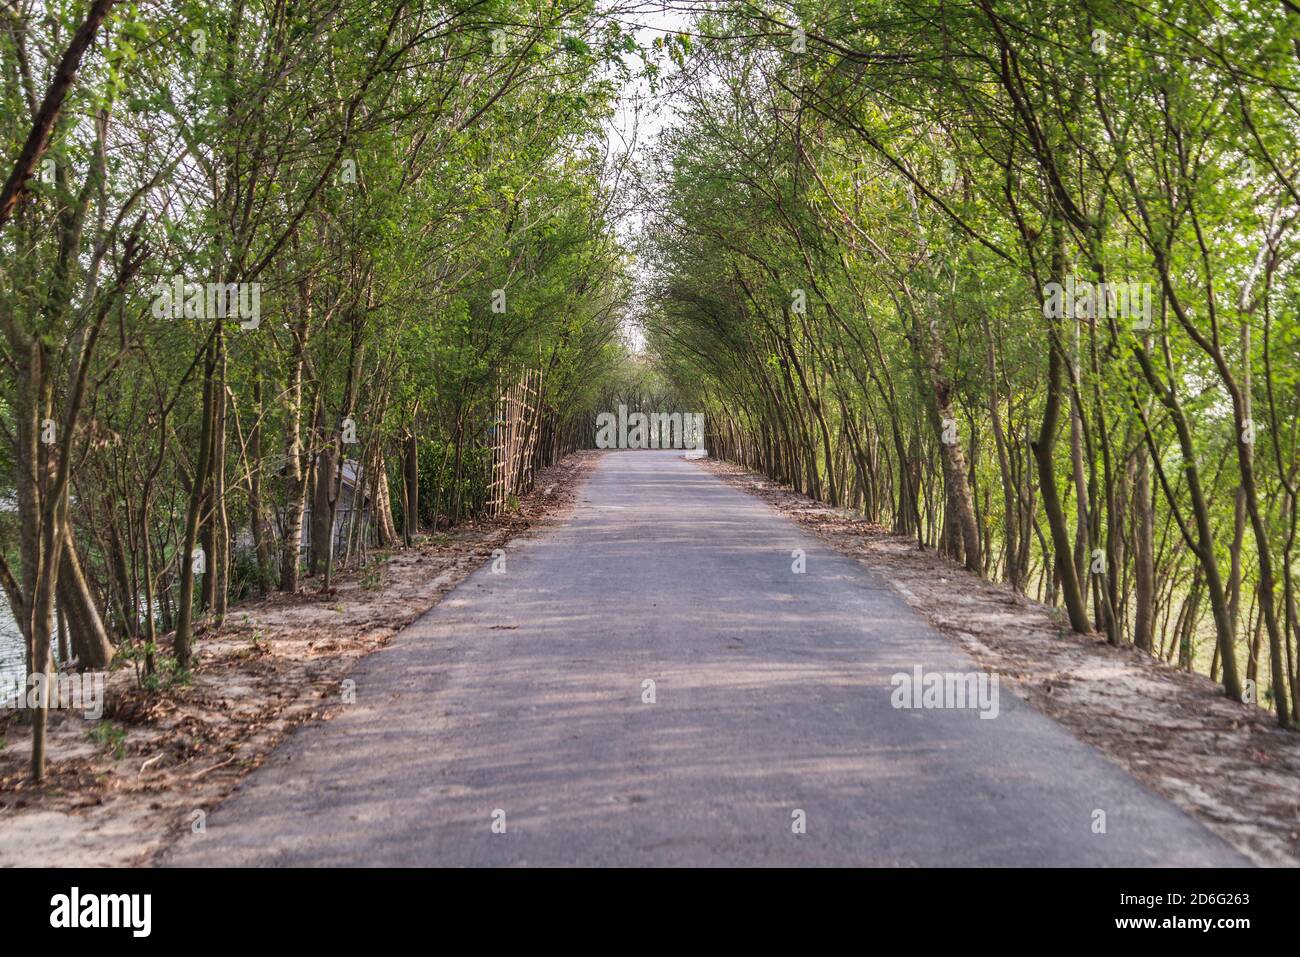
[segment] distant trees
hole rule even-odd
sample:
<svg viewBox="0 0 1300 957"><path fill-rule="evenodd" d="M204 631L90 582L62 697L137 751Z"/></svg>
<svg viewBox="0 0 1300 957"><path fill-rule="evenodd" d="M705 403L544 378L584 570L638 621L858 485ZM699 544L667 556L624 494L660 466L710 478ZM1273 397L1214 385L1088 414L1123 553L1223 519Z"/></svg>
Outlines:
<svg viewBox="0 0 1300 957"><path fill-rule="evenodd" d="M1300 426L1300 327L1296 320L1297 117L1291 92L1300 80L1300 17L1285 5L1231 3L1207 7L1171 0L1100 6L1080 2L943 4L910 0L810 0L781 8L731 1L698 21L699 40L683 74L683 118L657 156L657 213L645 244L654 274L649 343L677 383L710 408L711 448L833 504L850 506L1021 590L1064 607L1071 625L1214 675L1232 698L1257 700L1289 725L1297 713L1297 430Z"/></svg>

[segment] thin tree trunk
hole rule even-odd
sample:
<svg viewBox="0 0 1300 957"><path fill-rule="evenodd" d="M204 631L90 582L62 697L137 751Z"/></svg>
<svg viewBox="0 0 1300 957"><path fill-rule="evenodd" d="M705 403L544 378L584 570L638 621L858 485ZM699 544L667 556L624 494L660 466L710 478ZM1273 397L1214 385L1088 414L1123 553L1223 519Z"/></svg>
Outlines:
<svg viewBox="0 0 1300 957"><path fill-rule="evenodd" d="M204 496L213 423L212 418L212 398L214 363L213 348L210 344L208 358L205 362L205 374L202 398L202 419L198 458L191 487L183 547L180 556L180 595L178 600L177 621L174 643L174 654L179 668L188 669L192 661L192 624L194 597L194 566L193 557L198 540L200 511Z"/></svg>
<svg viewBox="0 0 1300 957"><path fill-rule="evenodd" d="M418 531L419 498L418 491L418 439L413 429L405 436L403 459L405 500L404 537L406 545L411 545Z"/></svg>
<svg viewBox="0 0 1300 957"><path fill-rule="evenodd" d="M1135 646L1150 654L1154 646L1154 611L1155 589L1154 544L1154 516L1149 458L1146 446L1142 442L1136 451L1137 463L1134 500L1135 564L1136 607L1133 633Z"/></svg>

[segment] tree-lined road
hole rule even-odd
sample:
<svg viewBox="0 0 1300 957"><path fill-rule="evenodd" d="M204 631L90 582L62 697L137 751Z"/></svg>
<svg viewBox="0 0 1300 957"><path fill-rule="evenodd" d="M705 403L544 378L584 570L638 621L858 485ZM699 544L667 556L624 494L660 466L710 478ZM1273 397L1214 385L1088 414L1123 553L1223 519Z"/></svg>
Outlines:
<svg viewBox="0 0 1300 957"><path fill-rule="evenodd" d="M1243 865L1245 860L1198 824L1002 688L997 718L982 720L976 710L905 710L892 707L890 677L897 672L973 672L978 666L857 563L825 548L760 502L725 485L675 452L611 452L601 457L567 522L508 551L503 572L487 563L438 605L354 670L357 700L332 721L300 729L207 820L206 834L186 836L164 859L172 865ZM806 574L792 573L793 549L806 553ZM1095 810L1106 811L1106 834L1093 833ZM796 809L806 816L806 834L791 831ZM655 681L655 703L643 702L645 680ZM492 829L496 811L504 811L504 834Z"/></svg>

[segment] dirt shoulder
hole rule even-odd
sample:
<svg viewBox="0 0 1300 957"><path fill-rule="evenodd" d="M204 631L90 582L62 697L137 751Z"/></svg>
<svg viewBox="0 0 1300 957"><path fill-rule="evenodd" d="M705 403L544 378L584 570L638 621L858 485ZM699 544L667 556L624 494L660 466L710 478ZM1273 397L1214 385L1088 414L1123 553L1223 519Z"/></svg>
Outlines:
<svg viewBox="0 0 1300 957"><path fill-rule="evenodd" d="M986 582L937 553L853 516L846 510L832 509L729 463L701 459L698 464L733 486L758 497L842 553L854 557L893 586L908 603L1023 698L1155 791L1192 815L1258 865L1300 866L1300 735L1277 728L1270 713L1226 700L1209 678L1181 671L1130 648L1115 648L1099 637L1074 635L1051 608L1016 594L1010 587Z"/></svg>
<svg viewBox="0 0 1300 957"><path fill-rule="evenodd" d="M167 844L218 804L293 728L312 720L328 720L342 704L345 679L357 659L381 647L513 539L562 520L572 507L579 487L597 454L581 451L539 474L535 490L521 500L519 511L491 521L464 524L338 578L326 593L310 582L297 595L278 595L233 607L221 627L198 631L191 684L152 694L140 689L132 667L116 667L107 678L103 722L91 721L72 711L50 712L48 781L36 788L27 781L30 731L14 710L0 713L0 866L115 866L147 864Z"/></svg>

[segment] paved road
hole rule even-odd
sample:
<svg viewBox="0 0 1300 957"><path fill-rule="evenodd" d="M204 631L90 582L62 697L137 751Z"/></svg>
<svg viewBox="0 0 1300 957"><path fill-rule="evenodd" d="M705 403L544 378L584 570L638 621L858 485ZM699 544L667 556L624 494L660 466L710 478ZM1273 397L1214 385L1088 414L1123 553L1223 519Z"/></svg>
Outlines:
<svg viewBox="0 0 1300 957"><path fill-rule="evenodd" d="M973 709L911 710L891 706L895 672L977 672L974 662L924 623L884 582L815 541L759 501L730 488L673 452L609 452L600 460L567 524L508 551L504 573L485 567L354 671L358 701L333 721L299 730L208 819L206 834L185 837L165 862L184 865L1238 865L1245 862L1209 832L1002 688L997 718L984 720ZM806 552L806 574L793 574L791 551ZM1106 812L1106 834L1093 833L1094 810ZM655 681L655 703L643 703L644 680ZM795 810L803 811L807 833L794 834ZM492 831L497 810L504 812L505 833Z"/></svg>

